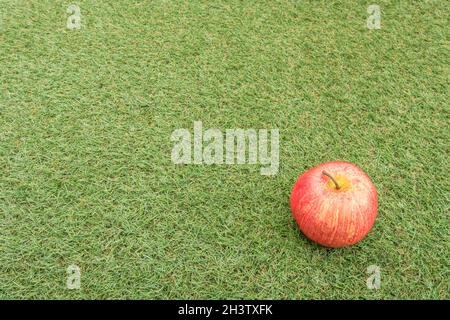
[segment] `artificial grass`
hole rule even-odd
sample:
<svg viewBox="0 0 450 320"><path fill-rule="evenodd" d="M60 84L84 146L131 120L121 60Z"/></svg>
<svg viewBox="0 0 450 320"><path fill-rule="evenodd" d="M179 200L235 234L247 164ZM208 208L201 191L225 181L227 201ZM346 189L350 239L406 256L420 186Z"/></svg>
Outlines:
<svg viewBox="0 0 450 320"><path fill-rule="evenodd" d="M82 29L66 30L67 8L71 2L0 0L0 299L87 299L220 298L329 299L448 299L448 197L449 191L448 128L448 13L446 1L375 1L382 9L382 30L367 30L366 1L109 1L75 1L81 7ZM298 174L320 163L336 159L354 162L370 175L379 192L379 214L370 235L357 245L341 249L327 249L313 244L300 233L289 209L289 194ZM260 176L260 165L174 165L171 161L171 133L180 127L191 130L195 120L210 128L278 128L280 132L280 170L275 177ZM81 290L66 289L66 268L73 263L81 267ZM381 270L381 290L369 290L366 286L366 267L377 264Z"/></svg>

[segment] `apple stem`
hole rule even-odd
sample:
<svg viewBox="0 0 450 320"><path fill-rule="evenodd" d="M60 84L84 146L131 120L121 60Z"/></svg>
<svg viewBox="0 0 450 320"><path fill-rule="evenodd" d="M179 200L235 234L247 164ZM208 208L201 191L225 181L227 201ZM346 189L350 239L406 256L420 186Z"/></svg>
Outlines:
<svg viewBox="0 0 450 320"><path fill-rule="evenodd" d="M322 174L326 175L328 177L332 180L335 185L336 189L339 190L340 188L340 186L334 178L326 171L322 171Z"/></svg>

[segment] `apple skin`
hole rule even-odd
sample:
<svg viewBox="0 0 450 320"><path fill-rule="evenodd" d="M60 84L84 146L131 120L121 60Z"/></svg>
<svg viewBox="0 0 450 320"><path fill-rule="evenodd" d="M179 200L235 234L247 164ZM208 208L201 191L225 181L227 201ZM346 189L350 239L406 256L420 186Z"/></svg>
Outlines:
<svg viewBox="0 0 450 320"><path fill-rule="evenodd" d="M378 198L376 189L368 175L354 164L348 162L335 161L320 164L300 175L293 188L290 199L291 209L301 231L311 240L327 247L335 248L353 245L363 239L371 229L377 216ZM330 177L324 174L324 171L332 176L340 186L338 190Z"/></svg>

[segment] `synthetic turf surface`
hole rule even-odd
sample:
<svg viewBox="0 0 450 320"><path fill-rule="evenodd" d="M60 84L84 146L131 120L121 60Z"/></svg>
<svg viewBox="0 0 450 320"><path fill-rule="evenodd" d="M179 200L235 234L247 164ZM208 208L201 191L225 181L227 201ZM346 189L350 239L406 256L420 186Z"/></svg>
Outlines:
<svg viewBox="0 0 450 320"><path fill-rule="evenodd" d="M71 2L0 0L0 298L366 298L449 298L448 284L449 228L449 129L448 86L449 82L448 9L447 1L372 1L381 6L382 30L367 30L367 1L77 1L82 15L82 30L66 30L67 8ZM379 191L379 215L371 233L354 247L332 250L313 245L298 230L289 208L289 192L299 173L319 163L338 159L353 162L369 174ZM180 128L192 129L197 119L207 128L278 128L280 132L280 171L275 177L260 176L260 165L175 165L171 162L171 131ZM72 263L81 267L81 290L66 290L66 268ZM381 290L368 290L366 268L374 264L381 268Z"/></svg>

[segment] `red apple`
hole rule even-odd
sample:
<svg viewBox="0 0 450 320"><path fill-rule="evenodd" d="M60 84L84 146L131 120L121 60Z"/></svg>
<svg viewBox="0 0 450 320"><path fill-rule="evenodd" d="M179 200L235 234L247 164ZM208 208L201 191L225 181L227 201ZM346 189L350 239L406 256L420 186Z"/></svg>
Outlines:
<svg viewBox="0 0 450 320"><path fill-rule="evenodd" d="M308 170L299 177L293 188L290 199L291 209L300 229L309 239L327 247L342 247L352 245L363 239L374 224L377 213L377 192L368 175L355 165L347 162L334 161L321 164Z"/></svg>

